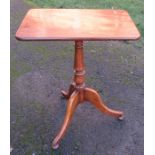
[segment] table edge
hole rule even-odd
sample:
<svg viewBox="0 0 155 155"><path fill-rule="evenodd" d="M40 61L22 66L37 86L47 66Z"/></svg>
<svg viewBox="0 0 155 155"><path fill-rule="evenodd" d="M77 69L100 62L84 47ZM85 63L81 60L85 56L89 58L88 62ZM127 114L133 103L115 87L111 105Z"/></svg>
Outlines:
<svg viewBox="0 0 155 155"><path fill-rule="evenodd" d="M80 37L66 37L68 38L63 37L55 38L56 37L44 38L40 37L36 38L30 37L22 37L18 35L18 29L15 35L15 38L20 41L72 41L76 40L91 41L99 41L112 40L116 41L114 40L121 40L119 41L128 40L136 40L140 39L141 35L138 28L137 27L134 21L133 22L133 23L135 26L137 30L138 34L136 37L115 37L117 38L113 37L114 38L110 37L109 38L107 37L103 37L105 36L97 38L89 37L91 38L87 37L88 38ZM84 9L80 9L72 8L74 9L68 8L62 8L64 9L60 8L31 8L33 9L29 9L26 14L28 14L30 11L42 9L63 10L63 9L66 10L104 10L123 11L127 13L131 19L132 19L128 11L123 9L91 9L93 8L87 9L88 8ZM20 24L19 28L21 26Z"/></svg>
<svg viewBox="0 0 155 155"><path fill-rule="evenodd" d="M91 41L98 41L113 40L117 40L115 41L120 40L120 41L123 40L121 41L126 40L139 40L141 36L139 32L139 36L138 34L137 37L127 37L129 38L125 37L122 37L118 38L118 37L116 38L112 37L114 38L108 37L110 38L105 37L104 39L104 37L98 38L90 38L92 37L88 38L76 37L77 38L72 37L64 38L66 37L56 38L45 38L47 39L39 37L37 38L25 37L21 37L17 35L15 35L16 39L20 41L72 41L76 40Z"/></svg>

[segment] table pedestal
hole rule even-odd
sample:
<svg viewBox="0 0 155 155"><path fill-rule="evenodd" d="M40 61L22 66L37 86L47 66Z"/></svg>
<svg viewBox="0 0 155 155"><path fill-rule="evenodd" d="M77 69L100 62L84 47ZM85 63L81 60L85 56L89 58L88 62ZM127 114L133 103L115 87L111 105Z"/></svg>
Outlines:
<svg viewBox="0 0 155 155"><path fill-rule="evenodd" d="M56 150L59 146L61 140L65 134L70 123L74 112L75 112L77 106L83 102L85 101L89 101L91 103L98 109L102 112L109 115L116 117L121 120L123 119L123 112L119 111L116 111L111 109L106 106L104 101L101 98L97 91L93 89L85 87L85 82L84 84L85 76L84 64L83 47L83 41L81 40L77 41L75 41L75 49L74 68L74 81L70 86L68 92L62 91L61 92L63 96L67 99L68 99L67 104L67 108L65 117L61 127L59 131L52 144L52 148Z"/></svg>

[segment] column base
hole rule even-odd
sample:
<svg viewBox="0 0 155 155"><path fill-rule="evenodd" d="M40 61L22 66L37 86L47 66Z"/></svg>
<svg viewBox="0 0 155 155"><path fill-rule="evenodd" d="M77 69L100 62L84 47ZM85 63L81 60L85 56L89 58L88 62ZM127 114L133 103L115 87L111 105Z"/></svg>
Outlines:
<svg viewBox="0 0 155 155"><path fill-rule="evenodd" d="M91 88L81 87L82 88L77 87L74 83L72 84L71 84L68 92L67 93L64 91L61 92L63 96L67 99L68 99L66 114L64 120L60 129L52 144L52 148L55 149L57 149L58 148L61 141L64 136L71 121L73 115L75 111L77 106L85 101L88 101L96 107L97 109L106 114L117 118L120 120L124 119L123 118L123 112L119 111L113 110L107 107L105 103L101 98L97 91Z"/></svg>

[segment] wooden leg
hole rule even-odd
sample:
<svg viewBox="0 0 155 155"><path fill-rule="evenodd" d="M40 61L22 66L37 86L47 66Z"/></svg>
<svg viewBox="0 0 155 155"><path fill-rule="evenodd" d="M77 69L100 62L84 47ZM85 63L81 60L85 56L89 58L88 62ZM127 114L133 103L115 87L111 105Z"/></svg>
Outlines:
<svg viewBox="0 0 155 155"><path fill-rule="evenodd" d="M72 83L69 88L68 92L66 92L62 90L61 93L63 96L64 97L67 99L69 99L69 98L75 89L75 83Z"/></svg>
<svg viewBox="0 0 155 155"><path fill-rule="evenodd" d="M73 113L74 113L76 108L78 104L82 103L84 101L89 101L99 109L100 111L110 115L118 118L121 119L123 118L123 112L113 110L107 107L103 101L102 102L101 98L98 93L94 90L89 88L85 88L85 83L84 85L85 77L84 63L83 46L83 41L79 40L75 41L75 49L74 68L74 79L73 77L74 82L71 84L67 93L65 91L61 91L62 95L66 98L68 99L66 114L64 120L60 129L52 144L52 148L56 150L59 146L61 140L66 132L69 125L71 121Z"/></svg>
<svg viewBox="0 0 155 155"><path fill-rule="evenodd" d="M60 141L63 137L71 121L72 117L73 114L78 104L78 94L80 94L76 91L74 91L70 97L68 101L66 113L62 126L54 140L52 144L52 148L55 149L57 149L59 146Z"/></svg>
<svg viewBox="0 0 155 155"><path fill-rule="evenodd" d="M97 92L98 91L96 91L93 89L89 88L85 88L84 91L84 100L89 101L94 105L95 105L96 108L100 110L100 111L112 116L116 117L121 119L123 115L123 112L119 111L113 110L107 107L103 101L102 102L101 98Z"/></svg>

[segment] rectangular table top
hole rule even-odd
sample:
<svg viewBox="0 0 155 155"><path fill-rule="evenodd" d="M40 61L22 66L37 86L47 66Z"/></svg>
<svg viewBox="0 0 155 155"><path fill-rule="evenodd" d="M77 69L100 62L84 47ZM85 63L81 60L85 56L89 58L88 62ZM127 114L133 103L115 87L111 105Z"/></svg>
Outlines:
<svg viewBox="0 0 155 155"><path fill-rule="evenodd" d="M112 10L86 9L32 9L28 11L28 12L22 22L16 33L16 38L20 40L135 40L139 38L140 34L130 16L127 11L123 10Z"/></svg>

